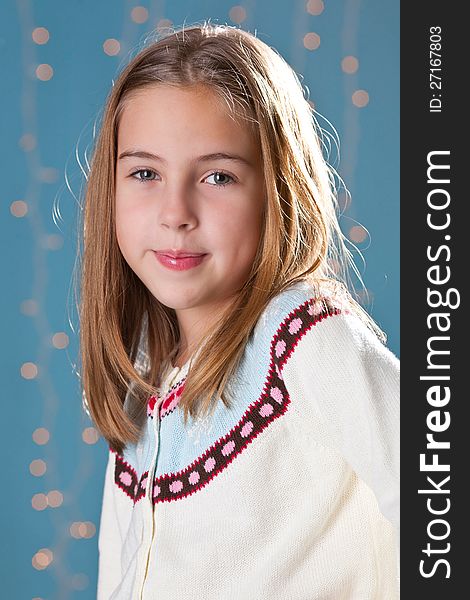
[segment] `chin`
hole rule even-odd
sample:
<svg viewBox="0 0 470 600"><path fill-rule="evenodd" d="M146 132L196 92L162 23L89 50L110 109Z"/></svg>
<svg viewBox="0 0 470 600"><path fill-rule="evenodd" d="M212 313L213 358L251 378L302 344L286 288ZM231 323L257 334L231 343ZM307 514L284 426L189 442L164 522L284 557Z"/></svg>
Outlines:
<svg viewBox="0 0 470 600"><path fill-rule="evenodd" d="M154 297L163 305L171 309L176 310L182 310L186 309L191 308L198 305L198 300L186 298L180 294L157 294L153 293Z"/></svg>

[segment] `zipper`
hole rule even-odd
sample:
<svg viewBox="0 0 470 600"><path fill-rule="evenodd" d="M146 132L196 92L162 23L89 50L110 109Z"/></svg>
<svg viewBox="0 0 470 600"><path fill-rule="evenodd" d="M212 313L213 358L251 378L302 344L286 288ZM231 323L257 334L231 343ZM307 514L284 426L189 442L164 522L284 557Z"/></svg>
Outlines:
<svg viewBox="0 0 470 600"><path fill-rule="evenodd" d="M148 515L150 522L150 533L147 539L148 541L147 546L145 563L136 577L136 581L140 581L140 590L135 600L143 600L143 594L147 578L151 551L155 532L154 509L152 493L155 474L157 463L157 458L160 445L160 409L163 402L173 384L182 370L186 365L180 367L174 367L167 376L161 389L154 407L153 417L154 425L154 430L155 448L152 459L147 480L145 500L147 504L143 515L144 521L144 537L145 535L145 527Z"/></svg>

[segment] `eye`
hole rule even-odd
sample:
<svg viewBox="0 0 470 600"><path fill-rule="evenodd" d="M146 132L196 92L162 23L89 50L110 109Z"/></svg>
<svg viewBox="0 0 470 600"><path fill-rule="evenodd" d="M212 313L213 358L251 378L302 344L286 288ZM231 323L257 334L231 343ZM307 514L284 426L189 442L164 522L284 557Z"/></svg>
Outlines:
<svg viewBox="0 0 470 600"><path fill-rule="evenodd" d="M216 171L208 176L206 180L212 177L214 178L215 182L215 184L210 184L215 186L216 187L223 187L229 184L234 182L234 178L231 176L225 173L220 171Z"/></svg>
<svg viewBox="0 0 470 600"><path fill-rule="evenodd" d="M156 172L150 169L140 169L129 175L132 177L136 179L141 183L145 183L146 182L155 180Z"/></svg>

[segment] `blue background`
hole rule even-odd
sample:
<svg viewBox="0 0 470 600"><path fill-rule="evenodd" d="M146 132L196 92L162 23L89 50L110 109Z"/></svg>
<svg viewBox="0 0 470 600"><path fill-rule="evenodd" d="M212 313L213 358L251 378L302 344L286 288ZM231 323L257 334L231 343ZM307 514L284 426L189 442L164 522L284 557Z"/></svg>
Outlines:
<svg viewBox="0 0 470 600"><path fill-rule="evenodd" d="M164 17L176 27L204 20L235 25L229 13L235 4L222 0L180 0L176 2L113 0L92 1L10 0L0 5L0 45L1 89L0 132L2 143L1 176L2 298L2 437L4 441L1 554L2 597L44 599L95 598L97 567L97 537L106 449L103 439L83 441L83 432L92 436L91 424L83 411L75 366L78 354L72 275L77 247L76 234L78 205L84 181L80 166L91 143L93 125L111 85L133 51ZM320 15L309 14L306 0L284 1L250 0L241 4L247 16L239 25L278 50L297 72L321 116L320 124L331 132L336 128L341 144L341 159L338 169L353 197L340 223L346 236L359 222L370 234L358 245L366 264L355 254L372 301L365 306L388 335L388 346L399 355L399 5L383 0L342 0L326 2ZM57 490L63 495L59 506L35 510L32 499ZM340 61L349 54L359 59L359 70L353 74L343 72ZM103 51L103 42L112 37L122 43L119 55L110 57ZM316 32L322 41L316 50L305 49L302 38L309 32ZM36 27L46 27L51 37L45 45L34 43L32 33ZM355 90L367 90L370 103L359 109L351 99ZM138 5L148 9L148 19L140 25L132 20L131 10ZM54 77L44 82L35 75L38 64L52 65ZM51 337L60 331L68 335L68 347L56 349ZM36 444L32 433L38 428L48 429L49 442ZM32 460L43 460L47 469L42 476L30 473ZM37 365L38 375L29 379L21 375L24 363ZM75 538L70 529L87 522L89 537ZM19 199L28 205L24 217L13 215ZM38 561L49 553L48 567L38 569Z"/></svg>

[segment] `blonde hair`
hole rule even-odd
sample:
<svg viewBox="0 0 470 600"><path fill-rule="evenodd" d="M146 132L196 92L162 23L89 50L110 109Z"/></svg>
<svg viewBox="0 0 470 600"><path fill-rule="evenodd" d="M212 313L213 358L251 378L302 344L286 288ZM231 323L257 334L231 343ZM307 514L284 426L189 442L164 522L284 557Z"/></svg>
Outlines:
<svg viewBox="0 0 470 600"><path fill-rule="evenodd" d="M119 249L115 232L115 169L119 121L127 102L137 90L158 84L180 86L206 86L225 101L233 117L244 119L258 137L262 159L267 197L261 238L251 272L230 312L230 318L222 318L211 328L188 375L180 402L185 419L206 414L215 407L218 397L229 407L228 384L242 356L247 340L262 312L272 298L296 281L307 280L314 286L323 281L337 286L363 320L381 337L381 331L346 290L348 265L353 264L338 223L333 170L327 164L322 152L320 132L296 74L280 55L253 35L236 28L205 23L173 32L145 46L121 72L108 96L90 167L83 214L83 254L81 265L80 335L82 384L87 408L98 429L117 452L138 440L148 397L156 393L162 364L178 351L179 331L175 311L163 305L152 295L127 264ZM136 357L143 347L148 358L145 369L136 369ZM124 407L126 395L132 398L132 411Z"/></svg>

